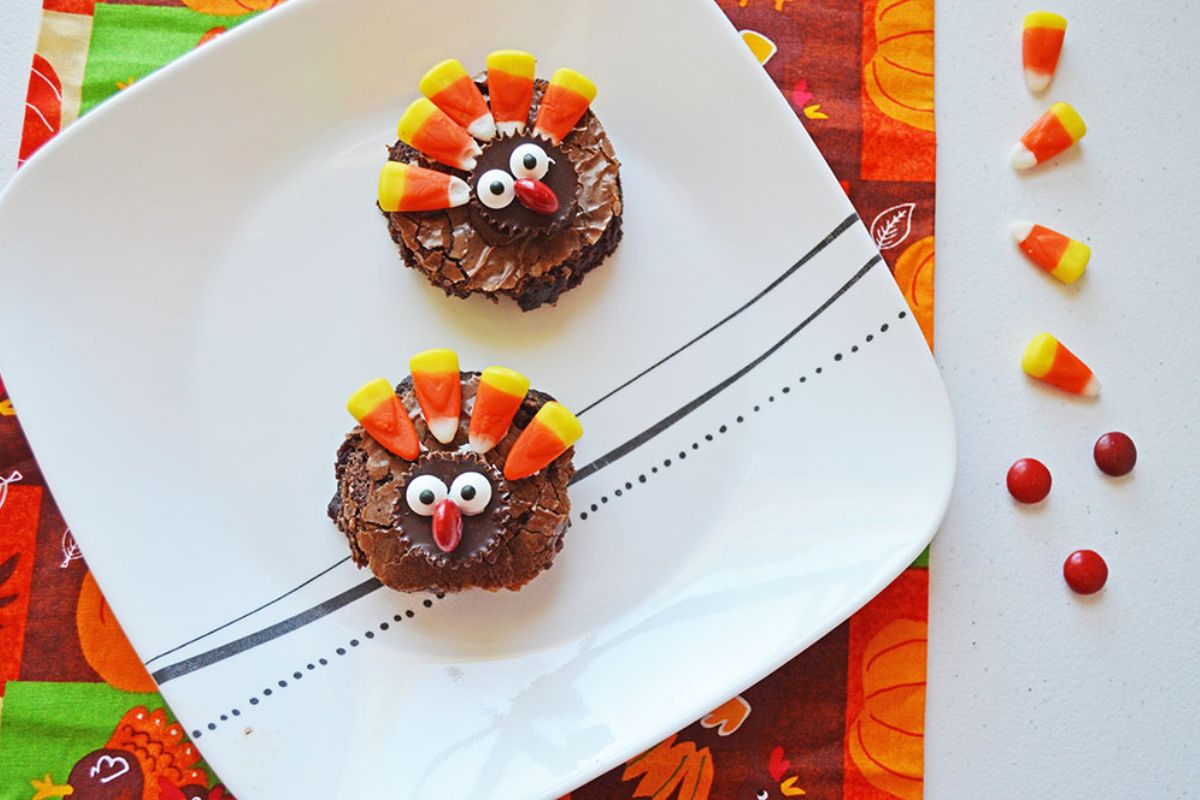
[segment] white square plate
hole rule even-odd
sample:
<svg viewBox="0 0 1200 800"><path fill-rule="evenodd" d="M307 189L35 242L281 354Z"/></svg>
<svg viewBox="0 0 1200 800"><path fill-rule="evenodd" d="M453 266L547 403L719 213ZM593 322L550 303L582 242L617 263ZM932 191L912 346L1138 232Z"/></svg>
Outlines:
<svg viewBox="0 0 1200 800"><path fill-rule="evenodd" d="M867 233L793 113L714 5L704 0L515 0L471 5L363 0L295 0L124 92L52 142L22 170L0 202L2 370L49 481L126 632L216 771L245 800L386 797L553 797L591 778L757 681L851 614L914 559L930 539L948 502L955 462L952 416L932 358ZM623 162L626 237L616 255L554 307L523 314L511 303L448 299L400 262L372 200L384 150L424 68L451 55L475 69L498 46L535 52L543 75L564 64L585 71L601 87L596 106ZM325 518L335 449L352 423L342 410L349 391L377 373L400 377L409 354L434 345L456 347L465 369L504 362L583 413L573 525L555 568L518 593L473 593L437 600L388 592L348 562L344 539Z"/></svg>

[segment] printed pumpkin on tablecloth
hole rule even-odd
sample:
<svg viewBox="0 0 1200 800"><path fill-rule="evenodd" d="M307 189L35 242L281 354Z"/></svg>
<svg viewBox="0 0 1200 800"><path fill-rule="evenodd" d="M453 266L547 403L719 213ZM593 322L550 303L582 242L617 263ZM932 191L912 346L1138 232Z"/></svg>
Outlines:
<svg viewBox="0 0 1200 800"><path fill-rule="evenodd" d="M847 732L847 744L850 757L869 783L877 788L903 800L920 800L923 792L923 747L926 671L927 625L922 621L901 619L890 623L872 638L864 650L862 664L863 708Z"/></svg>
<svg viewBox="0 0 1200 800"><path fill-rule="evenodd" d="M863 68L863 87L871 101L887 116L916 128L927 131L934 131L934 57L933 0L880 0L875 13L875 49Z"/></svg>

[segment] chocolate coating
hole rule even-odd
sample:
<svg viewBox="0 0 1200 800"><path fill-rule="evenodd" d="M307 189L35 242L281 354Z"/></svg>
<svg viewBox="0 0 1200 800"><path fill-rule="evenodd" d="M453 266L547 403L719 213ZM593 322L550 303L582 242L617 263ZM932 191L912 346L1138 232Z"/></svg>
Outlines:
<svg viewBox="0 0 1200 800"><path fill-rule="evenodd" d="M413 467L400 488L396 516L400 535L409 543L412 550L421 552L438 567L445 566L452 561L468 561L477 559L498 541L508 521L507 493L502 491L503 475L482 456L473 452L435 452L423 455ZM445 552L435 543L432 532L432 517L419 514L410 507L406 499L408 483L422 475L433 475L450 488L456 478L467 472L479 472L491 483L493 491L491 499L482 512L476 515L462 515L463 527L462 540L452 552Z"/></svg>
<svg viewBox="0 0 1200 800"><path fill-rule="evenodd" d="M384 449L357 425L346 437L338 451L336 465L337 490L328 507L328 515L347 538L355 563L368 567L386 586L403 591L451 592L472 588L516 590L550 566L568 528L570 507L567 487L574 473L572 447L535 475L511 483L502 478L503 463L520 433L550 396L531 389L505 437L488 453L479 455L462 450L468 440L469 416L480 381L478 372L463 372L462 377L462 409L458 434L448 446L435 440L420 414L409 377L395 389L414 419L423 454L414 462L407 462ZM480 471L492 479L493 498L479 517L464 516L463 540L451 554L444 554L433 542L429 518L411 514L404 496L408 484L417 474L434 473L449 487L461 471Z"/></svg>
<svg viewBox="0 0 1200 800"><path fill-rule="evenodd" d="M472 192L471 204L476 208L485 225L482 230L492 241L499 242L518 237L550 234L562 228L574 213L579 187L574 165L562 150L540 136L517 135L497 139L484 145L476 167L468 179ZM555 214L545 215L529 210L516 198L505 208L493 209L486 206L478 199L479 189L478 184L482 176L492 169L499 169L511 175L510 158L515 149L526 143L532 143L542 148L552 162L541 181L548 186L558 199L559 206Z"/></svg>
<svg viewBox="0 0 1200 800"><path fill-rule="evenodd" d="M526 311L556 300L561 293L575 286L617 248L621 235L622 193L617 159L610 140L594 113L589 109L557 147L573 165L578 184L574 210L559 229L544 235L497 237L497 229L482 216L482 205L476 199L458 208L438 211L385 213L390 232L407 266L418 270L449 295L464 297L477 293L494 298L509 295ZM389 158L468 178L467 174L433 162L401 141L391 147ZM537 80L528 131L537 112L547 82ZM487 96L486 81L477 79L480 90Z"/></svg>

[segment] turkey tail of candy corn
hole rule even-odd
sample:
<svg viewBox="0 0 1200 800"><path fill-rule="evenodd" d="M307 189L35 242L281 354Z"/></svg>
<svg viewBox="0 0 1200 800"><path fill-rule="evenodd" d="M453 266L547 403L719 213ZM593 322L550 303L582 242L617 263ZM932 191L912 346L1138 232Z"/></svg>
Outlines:
<svg viewBox="0 0 1200 800"><path fill-rule="evenodd" d="M1024 371L1030 376L1070 393L1092 397L1098 396L1100 387L1099 383L1091 369L1054 337L1046 332L1034 337L1027 346L1022 357L1021 364Z"/></svg>
<svg viewBox="0 0 1200 800"><path fill-rule="evenodd" d="M385 212L438 210L453 208L469 202L470 190L466 182L449 174L394 161L387 161L381 171L378 195L380 208Z"/></svg>
<svg viewBox="0 0 1200 800"><path fill-rule="evenodd" d="M478 453L487 453L505 436L530 387L528 378L510 369L493 366L485 369L481 375L470 419L469 432L469 446Z"/></svg>
<svg viewBox="0 0 1200 800"><path fill-rule="evenodd" d="M1048 228L1034 223L1021 221L1012 223L1012 233L1020 248L1034 264L1065 283L1071 284L1083 275L1090 258L1090 249L1087 245Z"/></svg>
<svg viewBox="0 0 1200 800"><path fill-rule="evenodd" d="M508 454L504 467L504 475L507 480L514 481L530 476L547 466L580 438L582 434L582 427L576 417L562 405L554 401L549 401L542 406L528 425L521 433Z"/></svg>
<svg viewBox="0 0 1200 800"><path fill-rule="evenodd" d="M592 81L582 74L570 69L560 68L554 74L542 98L533 132L548 137L556 146L567 135L587 110L596 95L596 88Z"/></svg>
<svg viewBox="0 0 1200 800"><path fill-rule="evenodd" d="M347 409L369 435L387 450L406 460L413 461L419 456L420 446L414 424L399 397L385 379L380 378L367 383L355 392L348 401Z"/></svg>
<svg viewBox="0 0 1200 800"><path fill-rule="evenodd" d="M496 135L496 128L492 113L477 86L462 64L456 59L448 59L431 68L422 78L419 84L420 91L453 121L464 128L475 138L485 141L491 140Z"/></svg>
<svg viewBox="0 0 1200 800"><path fill-rule="evenodd" d="M443 444L450 444L458 432L461 403L461 382L457 356L452 349L432 349L418 354L409 361L415 394L429 429L435 438Z"/></svg>
<svg viewBox="0 0 1200 800"><path fill-rule="evenodd" d="M1086 125L1076 110L1066 102L1056 102L1029 128L1014 147L1011 157L1012 165L1018 169L1029 169L1063 152L1081 140L1086 133Z"/></svg>
<svg viewBox="0 0 1200 800"><path fill-rule="evenodd" d="M1024 73L1027 85L1032 92L1040 92L1047 88L1053 77L1060 55L1067 25L1066 19L1060 15L1044 11L1035 11L1026 15L1023 26L1022 49Z"/></svg>
<svg viewBox="0 0 1200 800"><path fill-rule="evenodd" d="M403 141L433 160L466 171L473 169L481 149L468 132L427 98L422 97L411 103L400 119L398 126L398 137Z"/></svg>
<svg viewBox="0 0 1200 800"><path fill-rule="evenodd" d="M492 113L498 132L503 136L524 132L532 102L536 59L528 52L513 50L499 50L488 55L486 63L489 98Z"/></svg>

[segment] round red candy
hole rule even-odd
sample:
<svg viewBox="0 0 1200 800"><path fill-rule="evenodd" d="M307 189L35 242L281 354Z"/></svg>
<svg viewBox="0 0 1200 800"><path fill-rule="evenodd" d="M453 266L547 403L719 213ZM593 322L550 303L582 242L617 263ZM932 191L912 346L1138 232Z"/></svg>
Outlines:
<svg viewBox="0 0 1200 800"><path fill-rule="evenodd" d="M1102 435L1096 442L1094 448L1094 459L1100 470L1111 476L1118 477L1123 476L1131 472L1137 462L1137 452L1134 443L1126 434L1119 432L1112 432Z"/></svg>
<svg viewBox="0 0 1200 800"><path fill-rule="evenodd" d="M1050 472L1042 462L1031 458L1024 458L1015 462L1010 468L1007 474L1007 488L1011 495L1019 502L1031 504L1040 502L1046 498L1050 491L1052 481Z"/></svg>
<svg viewBox="0 0 1200 800"><path fill-rule="evenodd" d="M1100 591L1105 585L1108 575L1108 569L1105 561L1099 554L1091 550L1078 550L1069 555L1063 566L1063 572L1064 578L1071 589L1078 594L1089 595Z"/></svg>

